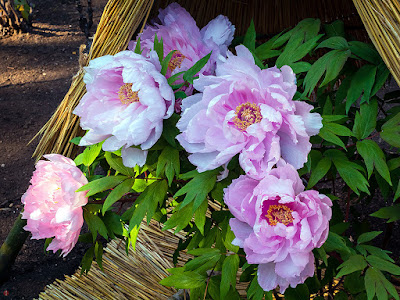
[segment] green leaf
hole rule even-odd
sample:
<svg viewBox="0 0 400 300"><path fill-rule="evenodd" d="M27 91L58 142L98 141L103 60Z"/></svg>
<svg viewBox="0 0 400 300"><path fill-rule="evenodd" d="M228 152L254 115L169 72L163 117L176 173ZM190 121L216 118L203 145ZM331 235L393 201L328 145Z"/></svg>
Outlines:
<svg viewBox="0 0 400 300"><path fill-rule="evenodd" d="M238 270L239 264L239 256L236 254L232 255L230 255L226 257L223 263L222 268L220 292L220 295L221 299L225 299L231 285L235 290L236 286L236 275Z"/></svg>
<svg viewBox="0 0 400 300"><path fill-rule="evenodd" d="M359 247L361 247L367 251L371 254L393 263L394 263L394 260L387 254L392 252L385 250L374 246L368 245L359 245Z"/></svg>
<svg viewBox="0 0 400 300"><path fill-rule="evenodd" d="M371 93L375 80L376 73L377 67L373 65L365 65L359 69L352 78L351 84L347 94L346 107L347 114L352 104L356 102L363 92L360 103L369 102L370 97L372 96Z"/></svg>
<svg viewBox="0 0 400 300"><path fill-rule="evenodd" d="M354 272L354 273L347 275L344 280L344 288L352 294L354 295L359 293L365 290L364 282L363 281L363 277L361 276L361 272Z"/></svg>
<svg viewBox="0 0 400 300"><path fill-rule="evenodd" d="M121 158L115 155L110 152L105 152L104 156L105 156L107 162L110 166L112 168L116 171L120 173L131 177L135 177L136 176L135 172L133 168L129 168L124 166Z"/></svg>
<svg viewBox="0 0 400 300"><path fill-rule="evenodd" d="M103 217L103 221L106 226L107 227L110 238L115 238L115 234L121 236L123 235L123 222L121 221L121 217L117 214L113 212L109 211L107 211Z"/></svg>
<svg viewBox="0 0 400 300"><path fill-rule="evenodd" d="M247 291L247 298L251 300L263 300L264 295L264 291L260 286L258 282L258 278L257 273L253 278L251 282Z"/></svg>
<svg viewBox="0 0 400 300"><path fill-rule="evenodd" d="M320 43L316 48L317 49L322 48L326 48L342 50L346 50L349 48L349 44L347 43L346 39L340 36L335 36L327 39Z"/></svg>
<svg viewBox="0 0 400 300"><path fill-rule="evenodd" d="M80 141L82 138L83 137L75 137L69 141L71 143L77 145L79 145Z"/></svg>
<svg viewBox="0 0 400 300"><path fill-rule="evenodd" d="M346 147L342 140L334 133L331 130L330 131L328 126L325 126L321 128L319 133L318 135L325 140L341 147L347 151ZM328 124L330 124L329 122Z"/></svg>
<svg viewBox="0 0 400 300"><path fill-rule="evenodd" d="M337 234L330 231L327 239L324 245L324 249L328 252L336 251L339 252L344 252L349 253L350 251L345 242L343 238Z"/></svg>
<svg viewBox="0 0 400 300"><path fill-rule="evenodd" d="M350 55L350 50L332 50L317 60L312 66L308 72L304 80L304 94L310 95L313 90L322 77L326 73L326 74L320 86L321 87L328 83L337 77L342 68Z"/></svg>
<svg viewBox="0 0 400 300"><path fill-rule="evenodd" d="M395 147L400 148L400 113L398 113L392 118L383 125L382 126L382 130L380 134L381 138L391 145Z"/></svg>
<svg viewBox="0 0 400 300"><path fill-rule="evenodd" d="M374 167L383 178L391 185L392 184L388 167L386 163L385 155L378 145L372 140L365 140L361 141L358 141L356 145L359 153L364 160L365 164L367 168L368 176L368 180L372 174Z"/></svg>
<svg viewBox="0 0 400 300"><path fill-rule="evenodd" d="M345 33L345 28L344 24L342 20L337 20L329 24L324 24L323 26L326 33L328 37L339 36L344 38L346 36Z"/></svg>
<svg viewBox="0 0 400 300"><path fill-rule="evenodd" d="M361 271L365 269L367 266L365 259L362 255L353 255L338 267L338 269L340 269L339 273L336 275L336 279L341 277L357 271Z"/></svg>
<svg viewBox="0 0 400 300"><path fill-rule="evenodd" d="M164 173L168 179L168 183L170 187L173 179L175 175L180 173L180 168L179 151L176 149L170 146L166 146L159 156L157 164L156 175L157 177L161 177Z"/></svg>
<svg viewBox="0 0 400 300"><path fill-rule="evenodd" d="M157 33L154 38L154 47L153 45L154 50L157 54L159 59L160 65L162 62L164 57L163 46L163 39L158 40Z"/></svg>
<svg viewBox="0 0 400 300"><path fill-rule="evenodd" d="M199 206L195 212L195 224L203 236L204 234L204 227L206 220L206 214L208 206L208 201L203 201L203 203Z"/></svg>
<svg viewBox="0 0 400 300"><path fill-rule="evenodd" d="M89 229L92 233L93 238L93 242L95 241L97 237L97 233L98 233L106 239L108 239L108 236L107 229L104 223L99 216L88 212L87 210L84 210L84 213L83 213L85 221L87 222Z"/></svg>
<svg viewBox="0 0 400 300"><path fill-rule="evenodd" d="M397 205L386 207L384 207L373 213L370 216L376 217L384 219L390 219L386 222L388 223L400 220L400 206L398 203Z"/></svg>
<svg viewBox="0 0 400 300"><path fill-rule="evenodd" d="M348 160L344 153L338 150L333 149L325 151L325 156L330 157L336 168L342 178L351 189L358 195L360 194L360 191L367 192L365 193L370 194L368 188L369 184L365 177L358 171L363 169L355 163Z"/></svg>
<svg viewBox="0 0 400 300"><path fill-rule="evenodd" d="M100 153L101 152L102 144L103 143L99 143L94 145L84 148L86 149L82 153L77 156L75 160L77 165L82 164L83 164L88 167L89 166L93 163Z"/></svg>
<svg viewBox="0 0 400 300"><path fill-rule="evenodd" d="M311 189L314 185L326 175L330 168L332 163L330 159L326 157L323 157L318 163L314 169L313 168L311 174L307 187L307 189Z"/></svg>
<svg viewBox="0 0 400 300"><path fill-rule="evenodd" d="M308 300L310 299L310 295L309 290L306 284L300 284L295 288L291 288L291 287L286 290L284 295L286 300Z"/></svg>
<svg viewBox="0 0 400 300"><path fill-rule="evenodd" d="M82 259L81 264L81 275L84 273L88 273L91 267L94 255L94 247L90 247L86 252Z"/></svg>
<svg viewBox="0 0 400 300"><path fill-rule="evenodd" d="M179 271L176 271L170 276L161 280L160 283L161 284L165 286L175 287L177 289L190 289L202 286L204 282L207 278L207 276L201 275L195 272L191 271L184 271L183 272L183 268L178 268ZM172 268L167 271L172 271Z"/></svg>
<svg viewBox="0 0 400 300"><path fill-rule="evenodd" d="M383 232L381 231L370 231L372 232L367 232L362 234L358 237L357 242L358 244L362 244L368 242L372 240L380 234Z"/></svg>
<svg viewBox="0 0 400 300"><path fill-rule="evenodd" d="M255 49L255 50L254 54L262 60L265 60L279 55L283 52L280 50L272 50L275 48L280 46L275 45L275 42L281 37L282 33L280 33L270 39L266 42Z"/></svg>
<svg viewBox="0 0 400 300"><path fill-rule="evenodd" d="M324 115L322 116L324 123L329 123L333 122L342 121L342 120L347 118L347 115Z"/></svg>
<svg viewBox="0 0 400 300"><path fill-rule="evenodd" d="M213 269L221 257L221 252L217 249L213 249L219 251L206 252L206 253L187 262L184 266L184 270L187 271L194 271L200 274L206 273L209 270Z"/></svg>
<svg viewBox="0 0 400 300"><path fill-rule="evenodd" d="M92 181L76 190L76 192L79 192L89 190L89 192L85 195L89 197L100 192L113 188L124 180L128 178L127 176L117 175L119 176L111 176L103 177L99 179Z"/></svg>
<svg viewBox="0 0 400 300"><path fill-rule="evenodd" d="M184 73L183 78L186 81L192 84L193 84L194 79L197 78L196 74L198 74L207 63L211 55L211 52L205 56L198 61L189 69Z"/></svg>
<svg viewBox="0 0 400 300"><path fill-rule="evenodd" d="M371 92L371 95L375 95L382 87L387 80L390 73L385 63L383 62L382 62L378 65L377 72L375 82Z"/></svg>
<svg viewBox="0 0 400 300"><path fill-rule="evenodd" d="M190 203L181 209L180 209L179 205L175 210L176 210L168 220L166 221L162 230L167 230L176 227L175 232L175 233L180 231L181 230L186 227L191 220L193 216L193 202Z"/></svg>
<svg viewBox="0 0 400 300"><path fill-rule="evenodd" d="M100 243L96 241L94 252L95 253L96 261L101 270L104 271L103 268L102 263L103 249L103 245Z"/></svg>
<svg viewBox="0 0 400 300"><path fill-rule="evenodd" d="M334 299L335 300L348 300L348 296L346 292L342 291L339 291L339 292L335 294Z"/></svg>
<svg viewBox="0 0 400 300"><path fill-rule="evenodd" d="M255 51L256 35L256 33L254 23L252 19L249 27L246 32L243 43L243 45L253 52Z"/></svg>
<svg viewBox="0 0 400 300"><path fill-rule="evenodd" d="M116 202L121 199L121 197L130 192L134 183L135 179L136 178L129 178L124 181L115 187L107 197L103 205L102 210L102 214L104 215L107 210Z"/></svg>
<svg viewBox="0 0 400 300"><path fill-rule="evenodd" d="M173 147L175 148L177 147L176 138L175 140L176 136L181 132L177 129L176 124L180 118L178 114L174 113L170 118L164 120L163 125L163 131L162 135L167 142Z"/></svg>
<svg viewBox="0 0 400 300"><path fill-rule="evenodd" d="M207 196L211 191L214 187L217 178L218 170L205 171L207 172L198 173L184 186L179 190L178 190L174 196L176 198L185 194L186 195L180 207L180 209L184 208L187 204L193 203L193 209L194 211L205 201Z"/></svg>
<svg viewBox="0 0 400 300"><path fill-rule="evenodd" d="M342 125L334 123L327 123L323 121L323 122L325 129L326 130L331 131L333 134L341 136L353 136L353 135L352 131L348 128Z"/></svg>
<svg viewBox="0 0 400 300"><path fill-rule="evenodd" d="M149 223L154 214L156 210L158 205L161 206L167 194L168 186L166 180L159 180L149 185L140 195L135 202L136 207L131 218L129 222L129 230L135 226L139 226L147 213L147 223Z"/></svg>
<svg viewBox="0 0 400 300"><path fill-rule="evenodd" d="M373 267L379 269L379 270L388 272L391 274L396 275L400 275L400 267L388 261L376 256L372 255L366 257L367 262Z"/></svg>
<svg viewBox="0 0 400 300"><path fill-rule="evenodd" d="M364 281L367 294L368 300L372 300L376 293L378 300L379 300L388 298L387 291L397 300L399 300L399 296L396 290L393 286L385 277L379 270L371 267L366 270Z"/></svg>
<svg viewBox="0 0 400 300"><path fill-rule="evenodd" d="M354 136L358 139L364 139L367 137L375 130L378 111L378 105L377 101L374 97L369 104L365 103L360 106L360 111L356 113L353 129Z"/></svg>
<svg viewBox="0 0 400 300"><path fill-rule="evenodd" d="M136 47L135 45L134 53L141 55L142 51L141 48L140 37L137 38Z"/></svg>
<svg viewBox="0 0 400 300"><path fill-rule="evenodd" d="M291 63L290 66L295 74L299 74L300 73L309 71L310 67L311 69L311 64L307 62L299 61L300 62Z"/></svg>
<svg viewBox="0 0 400 300"><path fill-rule="evenodd" d="M165 75L167 72L169 63L170 63L172 57L177 50L173 50L165 57L166 58L162 60L161 65L161 71L160 73L165 76Z"/></svg>
<svg viewBox="0 0 400 300"><path fill-rule="evenodd" d="M362 42L356 41L351 41L349 42L350 50L351 52L361 58L373 64L379 64L382 60L380 56L373 46Z"/></svg>

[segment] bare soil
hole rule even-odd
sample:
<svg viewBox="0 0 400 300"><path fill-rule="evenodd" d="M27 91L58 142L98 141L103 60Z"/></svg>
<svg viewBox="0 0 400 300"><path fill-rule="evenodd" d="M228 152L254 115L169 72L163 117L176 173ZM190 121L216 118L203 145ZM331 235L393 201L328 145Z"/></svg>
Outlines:
<svg viewBox="0 0 400 300"><path fill-rule="evenodd" d="M30 32L6 38L0 38L0 244L3 242L21 210L21 197L28 187L35 161L31 157L39 140L27 145L30 141L51 116L69 88L72 77L78 70L79 46L87 41L79 26L79 14L73 0L35 0L33 25ZM72 274L78 268L84 249L79 245L65 258L52 254L45 254L43 240L33 240L29 237L16 260L9 281L0 286L0 299L29 299L36 298L46 285L58 278L63 278L65 274ZM96 1L94 5L94 23L98 22L105 1ZM94 25L91 31L94 32Z"/></svg>

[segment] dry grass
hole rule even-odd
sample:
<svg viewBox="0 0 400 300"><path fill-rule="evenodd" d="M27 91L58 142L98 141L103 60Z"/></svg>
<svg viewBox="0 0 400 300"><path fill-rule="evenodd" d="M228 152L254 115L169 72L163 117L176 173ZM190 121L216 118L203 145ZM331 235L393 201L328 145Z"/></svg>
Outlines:
<svg viewBox="0 0 400 300"><path fill-rule="evenodd" d="M107 4L104 10L91 47L88 56L80 59L81 67L79 71L74 77L70 88L56 111L50 119L37 134L34 139L40 135L43 135L33 155L39 160L45 153L59 153L69 157L73 157L76 146L68 142L73 138L83 133L79 125L79 118L71 113L86 92L85 85L83 81L83 67L87 65L89 60L108 54L113 55L127 48L128 43L139 26L145 24L153 4L154 0L110 0Z"/></svg>
<svg viewBox="0 0 400 300"><path fill-rule="evenodd" d="M372 41L388 68L399 85L400 85L400 2L397 0L353 0L359 14Z"/></svg>

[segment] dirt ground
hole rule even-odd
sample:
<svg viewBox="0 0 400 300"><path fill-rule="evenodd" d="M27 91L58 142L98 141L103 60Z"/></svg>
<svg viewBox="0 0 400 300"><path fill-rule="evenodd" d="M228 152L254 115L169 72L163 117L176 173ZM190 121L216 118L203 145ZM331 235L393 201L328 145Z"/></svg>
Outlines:
<svg viewBox="0 0 400 300"><path fill-rule="evenodd" d="M27 188L34 168L34 161L31 157L37 144L38 140L27 146L27 144L50 117L68 90L73 76L79 69L78 60L79 45L87 41L79 26L79 14L73 0L35 0L33 29L28 33L0 39L0 244L4 241L15 219L21 211L20 198ZM78 246L65 259L52 254L45 254L43 240L38 241L28 239L15 263L10 280L0 287L0 299L29 299L36 298L46 285L58 278L63 278L65 274L72 274L78 267L83 254L83 248ZM98 22L105 1L94 1L94 22ZM95 30L94 25L91 32Z"/></svg>

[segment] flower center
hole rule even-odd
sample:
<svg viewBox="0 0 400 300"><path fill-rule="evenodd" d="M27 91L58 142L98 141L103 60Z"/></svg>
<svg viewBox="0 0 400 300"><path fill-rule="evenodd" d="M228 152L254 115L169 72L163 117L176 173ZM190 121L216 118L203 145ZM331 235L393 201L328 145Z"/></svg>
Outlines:
<svg viewBox="0 0 400 300"><path fill-rule="evenodd" d="M261 122L262 118L260 109L257 104L248 102L246 102L236 107L236 116L233 121L236 126L239 130L244 131L246 130L248 126L252 125L252 124Z"/></svg>
<svg viewBox="0 0 400 300"><path fill-rule="evenodd" d="M171 72L175 70L175 69L180 67L183 61L186 57L179 51L175 51L171 58L171 59L168 65L168 68Z"/></svg>
<svg viewBox="0 0 400 300"><path fill-rule="evenodd" d="M138 102L139 101L138 92L140 91L132 91L132 83L125 83L125 84L121 86L118 92L118 95L120 100L122 104L126 104L126 105L130 104L134 102Z"/></svg>
<svg viewBox="0 0 400 300"><path fill-rule="evenodd" d="M268 219L269 224L273 226L277 225L277 223L281 223L285 225L287 225L293 222L292 211L290 208L285 205L270 205L268 209L267 214L265 215Z"/></svg>

